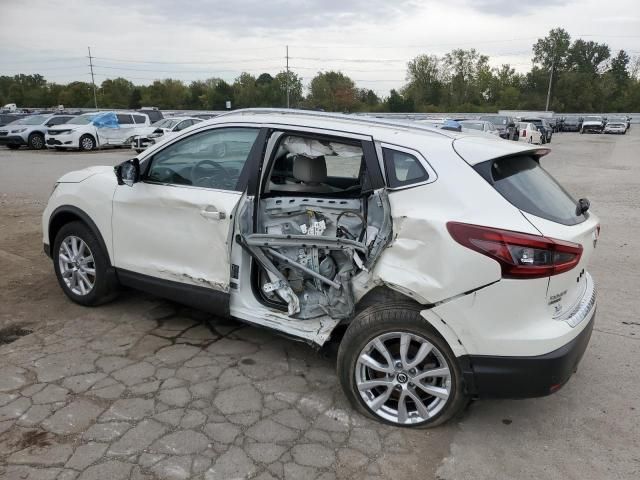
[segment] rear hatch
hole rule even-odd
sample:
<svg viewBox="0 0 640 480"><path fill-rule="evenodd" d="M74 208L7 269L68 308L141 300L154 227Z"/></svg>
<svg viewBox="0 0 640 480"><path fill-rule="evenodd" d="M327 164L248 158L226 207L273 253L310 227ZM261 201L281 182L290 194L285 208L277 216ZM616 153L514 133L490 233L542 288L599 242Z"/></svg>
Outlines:
<svg viewBox="0 0 640 480"><path fill-rule="evenodd" d="M540 166L539 161L535 152L505 157L492 160L491 173L494 188L521 212L544 237L580 245L583 251L577 265L569 271L550 276L546 302L553 317L562 317L573 311L583 299L588 289L592 287L592 282L586 271L596 245L599 228L598 218L589 212L583 213L577 208L578 202L560 186L556 180Z"/></svg>
<svg viewBox="0 0 640 480"><path fill-rule="evenodd" d="M522 212L525 217L544 237L580 245L582 249L581 256L576 266L567 271L549 277L546 301L550 315L555 318L567 318L590 301L593 293L593 282L586 270L596 245L599 232L599 219L590 212L581 213L577 208L578 203L539 163L540 157L548 153L548 149L537 147L512 147L510 152L499 143L482 145L476 140L461 138L454 141L454 146L459 155L464 159L508 201ZM506 151L500 152L498 146L502 147Z"/></svg>

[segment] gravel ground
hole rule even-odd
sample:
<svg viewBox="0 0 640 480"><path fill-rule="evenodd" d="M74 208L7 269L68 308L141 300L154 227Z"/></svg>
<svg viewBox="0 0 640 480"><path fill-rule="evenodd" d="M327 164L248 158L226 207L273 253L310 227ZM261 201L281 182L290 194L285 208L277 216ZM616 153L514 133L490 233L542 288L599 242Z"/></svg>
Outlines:
<svg viewBox="0 0 640 480"><path fill-rule="evenodd" d="M559 393L543 399L474 402L460 419L438 429L417 431L387 427L365 419L350 409L337 383L334 354L282 338L273 333L222 320L137 292L125 292L117 301L96 309L83 308L68 301L57 285L51 264L41 251L40 216L54 180L66 171L97 164L116 164L132 156L127 150L92 153L33 152L0 149L0 311L0 479L234 479L249 478L334 479L416 478L463 479L634 479L640 476L639 332L640 202L638 158L640 131L635 128L626 136L555 134L552 153L542 162L574 195L588 197L602 221L602 235L591 271L599 287L598 322L579 371Z"/></svg>

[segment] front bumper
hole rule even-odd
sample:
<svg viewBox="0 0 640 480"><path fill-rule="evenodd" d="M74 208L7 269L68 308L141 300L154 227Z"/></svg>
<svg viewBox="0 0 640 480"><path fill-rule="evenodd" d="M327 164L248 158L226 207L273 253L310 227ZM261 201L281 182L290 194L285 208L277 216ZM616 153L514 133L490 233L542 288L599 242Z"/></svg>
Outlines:
<svg viewBox="0 0 640 480"><path fill-rule="evenodd" d="M585 133L589 132L602 133L604 129L605 128L601 126L589 125L583 125L582 129Z"/></svg>
<svg viewBox="0 0 640 480"><path fill-rule="evenodd" d="M27 143L24 138L18 135L11 135L9 136L0 136L0 145L26 145Z"/></svg>
<svg viewBox="0 0 640 480"><path fill-rule="evenodd" d="M583 330L567 344L549 353L533 357L466 355L459 358L468 393L474 396L497 398L524 398L546 396L560 389L569 379L576 369L588 345L595 321L595 311Z"/></svg>

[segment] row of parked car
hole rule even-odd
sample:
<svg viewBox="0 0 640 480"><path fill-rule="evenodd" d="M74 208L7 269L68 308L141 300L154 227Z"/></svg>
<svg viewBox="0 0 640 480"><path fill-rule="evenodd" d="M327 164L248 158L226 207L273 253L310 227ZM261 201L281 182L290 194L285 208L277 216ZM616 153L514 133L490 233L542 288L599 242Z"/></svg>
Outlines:
<svg viewBox="0 0 640 480"><path fill-rule="evenodd" d="M612 117L596 116L587 116L585 117L571 116L562 118L559 125L560 131L568 132L593 133L625 134L630 127L631 123L631 117L627 116L616 116Z"/></svg>
<svg viewBox="0 0 640 480"><path fill-rule="evenodd" d="M53 113L44 113L32 115L14 114L14 118L7 119L5 114L2 120L11 120L0 128L0 144L12 149L23 147L36 150L47 148L62 150L72 149L88 151L106 147L130 147L140 152L157 142L161 138L174 135L192 125L214 116L210 114L198 114L194 116L176 116L165 118L159 110L142 110L130 112L110 111L93 112L79 114Z"/></svg>

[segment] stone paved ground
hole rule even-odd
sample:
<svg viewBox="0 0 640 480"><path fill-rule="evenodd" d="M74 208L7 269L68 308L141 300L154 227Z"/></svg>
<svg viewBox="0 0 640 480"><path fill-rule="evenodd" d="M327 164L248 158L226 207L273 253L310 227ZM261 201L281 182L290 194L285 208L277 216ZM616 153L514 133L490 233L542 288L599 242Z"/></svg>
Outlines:
<svg viewBox="0 0 640 480"><path fill-rule="evenodd" d="M334 359L303 344L234 322L203 318L203 314L132 293L107 308L82 310L81 316L41 330L0 348L0 478L8 479L207 479L280 479L389 478L399 471L409 476L435 469L427 460L433 453L447 454L447 442L425 454L424 441L448 436L447 429L435 433L385 427L355 414L347 404L334 375Z"/></svg>

